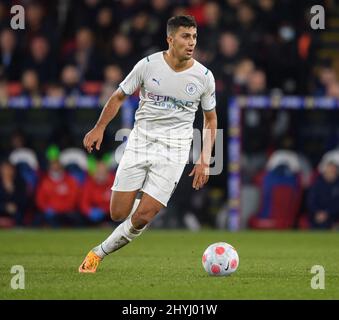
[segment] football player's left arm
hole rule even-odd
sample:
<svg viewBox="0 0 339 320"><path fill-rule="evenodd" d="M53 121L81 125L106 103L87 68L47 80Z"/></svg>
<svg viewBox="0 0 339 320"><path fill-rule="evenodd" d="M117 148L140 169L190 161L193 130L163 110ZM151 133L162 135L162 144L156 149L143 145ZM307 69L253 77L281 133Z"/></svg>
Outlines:
<svg viewBox="0 0 339 320"><path fill-rule="evenodd" d="M196 164L191 172L188 176L194 176L192 187L197 190L203 187L207 182L209 178L209 168L211 156L216 136L217 124L217 116L215 108L210 111L204 111L203 143L203 147L199 158Z"/></svg>

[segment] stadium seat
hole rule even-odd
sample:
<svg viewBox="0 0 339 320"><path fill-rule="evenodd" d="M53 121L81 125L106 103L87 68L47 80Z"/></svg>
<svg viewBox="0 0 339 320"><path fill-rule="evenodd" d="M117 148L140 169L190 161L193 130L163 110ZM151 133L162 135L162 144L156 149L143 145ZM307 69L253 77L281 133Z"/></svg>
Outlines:
<svg viewBox="0 0 339 320"><path fill-rule="evenodd" d="M288 165L280 164L275 168L267 172L264 177L261 194L261 201L260 210L253 216L249 220L249 227L257 229L285 229L292 228L296 221L299 211L301 203L302 191L300 184L299 174L291 171Z"/></svg>
<svg viewBox="0 0 339 320"><path fill-rule="evenodd" d="M19 96L22 92L22 86L20 82L9 82L7 86L7 92L10 97L17 96Z"/></svg>
<svg viewBox="0 0 339 320"><path fill-rule="evenodd" d="M101 82L91 81L86 81L82 86L82 88L81 88L84 93L88 95L99 95L101 92L102 87L102 83Z"/></svg>
<svg viewBox="0 0 339 320"><path fill-rule="evenodd" d="M260 203L260 189L258 186L251 184L245 184L242 186L241 195L241 206L240 227L241 229L245 229L248 225L248 221L251 215L258 210Z"/></svg>
<svg viewBox="0 0 339 320"><path fill-rule="evenodd" d="M82 150L77 148L67 148L60 153L60 161L61 163L65 168L68 173L76 179L76 181L82 184L86 178L88 165L87 161L87 157L86 153Z"/></svg>
<svg viewBox="0 0 339 320"><path fill-rule="evenodd" d="M10 157L9 155L9 160L12 164L16 166L20 174L26 183L27 185L29 194L33 193L37 185L38 181L38 177L39 165L37 157L35 153L32 149L26 148L18 148L11 152Z"/></svg>
<svg viewBox="0 0 339 320"><path fill-rule="evenodd" d="M267 164L267 168L268 170L272 170L278 166L282 164L288 166L289 169L294 172L299 172L301 168L300 167L300 161L298 156L295 152L288 150L277 150L271 155Z"/></svg>

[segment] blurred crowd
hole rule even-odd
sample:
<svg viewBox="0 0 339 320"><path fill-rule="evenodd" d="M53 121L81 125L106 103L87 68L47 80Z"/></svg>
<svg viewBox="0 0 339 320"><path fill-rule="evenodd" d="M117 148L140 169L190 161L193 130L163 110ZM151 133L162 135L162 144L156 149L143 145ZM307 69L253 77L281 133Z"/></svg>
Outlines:
<svg viewBox="0 0 339 320"><path fill-rule="evenodd" d="M109 209L111 190L114 181L115 171L111 165L108 158L96 159L92 157L88 158L83 150L72 148L61 152L57 146L51 145L47 150L46 154L47 166L43 170L34 151L28 148L17 148L10 154L8 159L2 159L0 167L0 227L27 226L35 227L48 226L55 228L63 226L79 227L105 225L111 223Z"/></svg>
<svg viewBox="0 0 339 320"><path fill-rule="evenodd" d="M195 15L198 26L198 41L194 57L213 71L216 80L218 123L219 128L227 129L227 98L234 95L263 95L278 94L323 96L339 98L338 58L321 58L322 31L310 29L310 8L317 3L325 6L327 20L338 13L338 3L334 0L150 0L80 0L74 1L0 0L0 107L6 108L10 97L30 98L35 102L42 96L61 98L88 95L97 96L103 104L139 59L160 50L166 50L166 22L169 17L179 14ZM326 151L338 148L339 132L335 129L339 119L332 114L314 111L307 113L247 110L242 118L244 162L243 166L242 227L265 228L335 228L338 220L338 163L335 156L327 166L318 167ZM21 129L28 131L34 143L28 146L14 136L10 150L3 151L8 139L1 139L0 194L0 226L93 226L109 224L109 195L116 167L104 157L92 160L77 150L80 163L69 163L64 153L74 146L80 147L83 134L97 118L97 114L86 117L80 124L64 110L58 110L58 115L48 119L45 110L35 110L41 118L33 124L26 111L16 109L14 120ZM227 225L227 166L225 163L223 174L210 178L209 185L195 193L192 189L188 166L168 208L160 213L153 225L161 227L187 227L195 231L206 225L225 229ZM276 149L288 149L304 153L310 163L301 162L300 168L310 168L311 173L306 183L300 171L290 167L290 161L278 162L276 167L265 167ZM19 3L25 7L25 30L10 29L10 7ZM122 107L120 127L131 127L138 98L131 96ZM16 125L9 126L7 109L0 111L0 134L10 135ZM111 140L105 139L104 151L113 150ZM196 126L202 128L202 115L197 113ZM57 142L58 147L47 148L46 142ZM223 159L227 159L227 147L225 143ZM50 136L53 127L60 129ZM75 131L78 139L71 141Z"/></svg>
<svg viewBox="0 0 339 320"><path fill-rule="evenodd" d="M22 95L32 97L43 95L57 96L87 94L100 95L104 101L109 97L113 90L139 59L154 52L166 49L166 20L177 13L194 15L198 24L198 41L195 57L214 72L220 99L236 94L267 94L273 90L289 94L313 94L339 96L339 84L330 59L325 61L319 61L315 54L319 46L319 30L314 31L310 27L310 9L313 4L324 4L328 13L335 1L291 0L278 1L274 0L213 0L153 0L149 1L137 0L80 0L76 1L58 0L49 2L33 0L2 0L0 4L0 89L2 97ZM10 25L10 7L14 4L22 4L25 8L25 30L11 30Z"/></svg>
<svg viewBox="0 0 339 320"><path fill-rule="evenodd" d="M52 144L40 150L32 148L27 135L19 130L13 132L8 141L9 145L5 152L0 153L0 228L19 226L32 227L59 227L63 226L76 227L105 226L114 223L110 220L109 209L110 197L118 162L122 155L124 143L115 148L111 147L94 155L88 155L83 148L79 148L71 144L61 147L56 144ZM192 187L192 178L188 176L193 166L193 151L190 163L186 167L181 180L167 208L162 210L152 226L162 228L186 228L197 230L204 226L216 227L216 215L221 206L226 202L225 178L215 177L222 180L219 185L211 177L209 185L196 193Z"/></svg>
<svg viewBox="0 0 339 320"><path fill-rule="evenodd" d="M84 150L77 148L68 148L61 150L54 144L47 148L44 158L45 164L41 163L35 151L25 146L14 148L7 157L3 157L0 162L0 228L19 227L77 227L108 226L113 224L110 218L110 198L116 170L121 154L117 149L100 157L86 154ZM257 161L253 158L248 160L246 153L243 155L240 228L270 229L339 229L339 149L332 150L324 154L315 169L307 158L293 151L281 149L273 152L255 172L248 169ZM193 166L192 162L186 166L180 182L167 208L163 209L152 224L153 227L168 228L186 228L196 231L204 227L226 229L230 225L226 189L211 182L198 192L192 188L192 178L188 176ZM246 165L246 161L252 161L251 166Z"/></svg>
<svg viewBox="0 0 339 320"><path fill-rule="evenodd" d="M331 150L325 153L317 166L313 168L308 159L301 154L290 150L281 149L273 152L261 171L255 173L252 178L244 182L242 189L242 226L258 229L320 229L328 229L339 230L339 149Z"/></svg>

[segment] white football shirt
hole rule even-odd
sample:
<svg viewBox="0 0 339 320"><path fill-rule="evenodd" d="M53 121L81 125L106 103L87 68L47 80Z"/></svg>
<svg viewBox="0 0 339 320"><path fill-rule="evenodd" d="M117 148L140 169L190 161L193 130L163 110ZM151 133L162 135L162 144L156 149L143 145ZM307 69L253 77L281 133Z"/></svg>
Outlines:
<svg viewBox="0 0 339 320"><path fill-rule="evenodd" d="M171 145L184 146L190 145L193 137L193 124L196 112L200 103L204 111L209 111L214 109L216 104L215 95L215 81L212 72L195 60L193 65L189 69L179 72L174 71L167 63L164 58L163 52L157 52L139 61L130 73L119 85L125 94L131 95L140 87L140 99L139 106L136 112L134 128L149 139L162 141Z"/></svg>

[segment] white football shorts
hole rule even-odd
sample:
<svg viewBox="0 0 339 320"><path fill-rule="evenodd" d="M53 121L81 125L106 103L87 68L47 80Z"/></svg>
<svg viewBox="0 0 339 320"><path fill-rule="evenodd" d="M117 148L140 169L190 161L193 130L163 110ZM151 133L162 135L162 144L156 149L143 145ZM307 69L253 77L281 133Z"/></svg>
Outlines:
<svg viewBox="0 0 339 320"><path fill-rule="evenodd" d="M189 157L190 146L180 147L169 147L169 145L156 139L144 139L136 138L131 133L123 155L120 161L117 171L114 183L111 190L124 192L138 190L143 191L161 203L166 207L169 200L178 184Z"/></svg>

